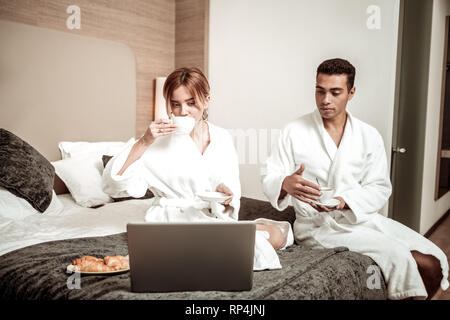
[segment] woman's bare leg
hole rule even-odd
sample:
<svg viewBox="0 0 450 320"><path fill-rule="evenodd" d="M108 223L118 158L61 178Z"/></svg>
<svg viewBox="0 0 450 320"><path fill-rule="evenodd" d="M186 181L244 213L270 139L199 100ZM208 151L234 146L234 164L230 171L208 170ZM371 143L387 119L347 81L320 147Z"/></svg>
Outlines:
<svg viewBox="0 0 450 320"><path fill-rule="evenodd" d="M256 225L256 230L268 231L269 235L269 240L268 240L274 248L276 250L278 250L284 246L286 242L285 235L284 237L283 233L280 228L276 225L270 225L258 223Z"/></svg>

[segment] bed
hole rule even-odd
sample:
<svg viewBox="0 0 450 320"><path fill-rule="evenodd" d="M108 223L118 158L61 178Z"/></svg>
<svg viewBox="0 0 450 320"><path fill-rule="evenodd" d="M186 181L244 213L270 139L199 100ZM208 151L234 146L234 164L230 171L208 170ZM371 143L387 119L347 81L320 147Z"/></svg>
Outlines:
<svg viewBox="0 0 450 320"><path fill-rule="evenodd" d="M130 292L130 272L109 276L90 276L77 278L75 274L67 273L66 268L72 259L87 255L102 257L108 255L127 255L126 223L141 222L151 202L151 193L140 199L111 199L102 193L99 179L106 161L125 144L134 139L136 118L135 87L136 76L134 56L127 47L104 40L89 38L0 20L0 74L7 75L0 79L0 181L0 300L66 299L70 300L101 299L147 300L214 299L228 300L299 299L387 299L386 286L381 274L378 285L373 286L372 278L375 262L368 257L341 247L329 249L313 247L300 243L278 252L283 269L254 272L253 290L236 292L213 291L207 292L137 293ZM276 211L268 202L242 197L239 220L252 220L260 217L294 222L295 216L292 206L282 212ZM64 74L72 74L66 81L60 81ZM38 82L38 90L31 89Z"/></svg>
<svg viewBox="0 0 450 320"><path fill-rule="evenodd" d="M13 234L25 236L16 246L30 245L3 254L0 258L0 298L5 299L123 299L131 300L139 299L197 299L201 300L214 299L339 299L386 299L386 291L384 281L379 288L371 289L367 286L369 266L376 265L370 258L350 251L343 247L328 249L314 249L299 243L279 252L282 269L254 272L254 282L252 290L239 292L214 291L210 292L135 293L130 290L130 273L107 276L93 276L81 277L78 287L72 273L67 273L66 268L72 259L85 255L103 256L120 254L127 255L127 239L125 231L126 222L143 220L149 200L130 200L109 204L97 209L78 208L68 194L59 196L68 209L58 216L32 216L13 227L2 225L2 251L5 252L5 233L7 232L11 242ZM251 220L260 216L293 222L294 214L292 207L281 213L273 209L268 202L243 197L239 220ZM54 229L53 234L42 234L40 239L31 233L37 225L41 228ZM52 238L60 240L40 242Z"/></svg>

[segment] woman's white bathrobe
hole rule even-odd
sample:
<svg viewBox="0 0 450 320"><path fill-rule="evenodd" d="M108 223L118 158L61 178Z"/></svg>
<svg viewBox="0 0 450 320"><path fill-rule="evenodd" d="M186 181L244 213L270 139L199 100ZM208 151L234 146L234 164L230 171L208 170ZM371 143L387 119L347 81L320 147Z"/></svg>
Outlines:
<svg viewBox="0 0 450 320"><path fill-rule="evenodd" d="M146 222L228 222L237 220L240 205L241 189L240 184L238 159L231 135L227 131L208 122L210 135L210 143L202 156L191 136L184 134L174 134L157 138L153 144L146 150L142 157L129 166L121 176L116 175L125 162L134 143L128 144L122 151L110 160L104 170L102 180L103 190L113 197L121 197L125 196L142 197L148 188L154 193L155 197L145 216ZM256 230L255 246L254 270L277 269L281 268L277 254L267 239L267 232ZM222 204L203 201L196 196L199 192L214 191L221 182L233 191L233 198L227 210ZM288 222L277 222L265 219L257 219L256 222L275 224L281 227L286 237L288 245L293 243L293 235Z"/></svg>
<svg viewBox="0 0 450 320"><path fill-rule="evenodd" d="M279 210L285 210L291 197L296 214L296 220L294 224L294 235L297 242L303 241L329 248L343 246L372 258L379 266L387 283L388 299L403 299L409 297L427 298L427 293L415 261L410 252L416 250L425 254L431 254L440 260L443 276L440 287L445 291L448 287L448 263L446 255L433 243L416 232L401 224L378 213L387 202L391 192L391 186L383 140L375 128L355 118L347 111L348 116L343 136L338 148L324 127L321 114L317 110L290 123L282 130L278 143L273 149L262 172L263 188L272 205ZM282 200L278 200L284 178L300 168L301 163L306 164L302 177L315 183L317 178L321 186L328 186L335 189L335 195L344 199L351 210L335 210L331 212L319 212L308 204L288 195Z"/></svg>

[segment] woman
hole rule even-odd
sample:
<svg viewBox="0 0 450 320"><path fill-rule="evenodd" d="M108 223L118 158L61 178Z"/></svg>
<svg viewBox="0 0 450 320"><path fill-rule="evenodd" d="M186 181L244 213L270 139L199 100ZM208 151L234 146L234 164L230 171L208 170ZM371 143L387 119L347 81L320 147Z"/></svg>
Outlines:
<svg viewBox="0 0 450 320"><path fill-rule="evenodd" d="M225 129L218 127L207 121L207 112L210 99L210 89L207 79L198 68L180 68L171 73L167 78L163 90L168 112L172 117L192 117L193 127L189 134L182 134L170 119L157 119L151 123L142 137L133 145L128 145L124 150L109 161L103 173L103 189L113 197L130 196L138 198L144 195L148 188L154 193L155 197L151 206L146 213L145 220L155 222L220 221L236 221L238 217L241 190L240 186L238 161L231 135ZM288 222L280 222L264 219L256 219L256 228L254 270L282 268L275 250L281 249L293 243L293 235ZM230 197L221 203L203 201L197 195L206 191L216 191L226 194Z"/></svg>

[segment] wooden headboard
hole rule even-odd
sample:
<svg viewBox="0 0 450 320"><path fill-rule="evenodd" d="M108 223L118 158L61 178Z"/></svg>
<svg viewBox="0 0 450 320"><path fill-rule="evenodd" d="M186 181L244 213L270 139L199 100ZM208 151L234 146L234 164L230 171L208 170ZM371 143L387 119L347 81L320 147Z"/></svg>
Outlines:
<svg viewBox="0 0 450 320"><path fill-rule="evenodd" d="M0 127L7 129L29 143L44 155L49 161L61 159L57 145L59 141L125 141L136 134L136 64L134 55L130 48L123 44L7 21L0 20Z"/></svg>

